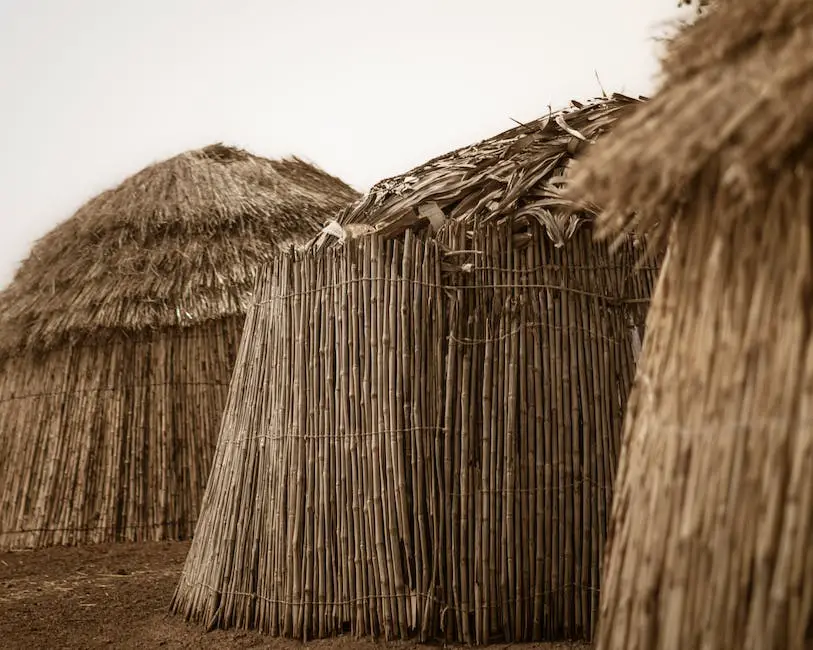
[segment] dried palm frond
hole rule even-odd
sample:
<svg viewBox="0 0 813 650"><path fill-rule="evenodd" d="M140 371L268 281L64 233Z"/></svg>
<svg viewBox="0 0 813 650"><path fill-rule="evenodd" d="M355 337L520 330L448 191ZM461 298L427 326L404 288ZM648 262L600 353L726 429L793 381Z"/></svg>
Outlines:
<svg viewBox="0 0 813 650"><path fill-rule="evenodd" d="M615 122L643 102L644 98L634 99L618 93L586 103L573 102L570 108L549 114L478 143L438 157L399 176L379 181L365 196L342 212L336 220L343 226L362 223L373 226L376 232L385 237L398 236L407 229L428 227L431 220L427 208L434 214L433 229L438 230L444 221L464 222L470 225L492 223L497 224L524 216L558 224L550 233L553 238L572 232L571 221L590 218L589 214L572 216L572 201L561 196L557 188L573 159L589 144L612 128ZM321 236L314 244L319 247L329 240Z"/></svg>

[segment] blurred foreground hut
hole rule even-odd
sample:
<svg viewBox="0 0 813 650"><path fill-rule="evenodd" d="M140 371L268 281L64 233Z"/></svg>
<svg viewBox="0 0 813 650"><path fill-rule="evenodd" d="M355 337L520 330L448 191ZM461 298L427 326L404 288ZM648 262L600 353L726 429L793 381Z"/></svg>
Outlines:
<svg viewBox="0 0 813 650"><path fill-rule="evenodd" d="M670 242L647 324L648 333L626 419L597 639L599 650L659 650L693 648L737 648L747 650L799 650L813 648L813 253L813 4L806 0L752 0L737 3L720 1L672 43L665 61L663 91L591 152L573 178L572 196L587 197L605 208L596 228L606 236L633 229Z"/></svg>
<svg viewBox="0 0 813 650"><path fill-rule="evenodd" d="M222 145L212 145L150 166L92 200L34 245L9 287L0 294L0 549L93 542L187 538L193 532L211 461L243 323L258 266L291 241L305 241L320 230L328 217L359 196L344 183L297 159L271 161Z"/></svg>
<svg viewBox="0 0 813 650"><path fill-rule="evenodd" d="M629 237L618 256L592 241L589 220L567 214L557 188L573 156L640 102L616 96L559 112L432 161L400 177L381 182L304 250L279 257L261 275L246 325L198 529L172 604L173 610L210 626L258 628L273 634L305 638L340 632L486 643L492 640L590 636L596 613L601 562L624 408L657 264L635 269L636 242Z"/></svg>

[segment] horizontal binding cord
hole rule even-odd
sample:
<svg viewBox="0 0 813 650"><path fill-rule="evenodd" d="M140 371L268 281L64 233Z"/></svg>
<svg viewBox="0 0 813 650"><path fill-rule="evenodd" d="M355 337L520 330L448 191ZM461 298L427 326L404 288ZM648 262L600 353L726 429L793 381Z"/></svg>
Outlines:
<svg viewBox="0 0 813 650"><path fill-rule="evenodd" d="M373 277L361 277L328 284L316 288L300 291L286 291L284 295L278 295L253 302L254 307L268 304L288 301L306 296L310 296L364 282L380 282L394 284L406 283L427 288L452 291L463 290L512 289L522 289L549 290L575 294L599 299L610 304L632 304L637 303L648 304L651 300L636 298L625 299L615 296L582 290L559 285L545 284L519 283L515 284L497 283L467 284L442 284L426 282L407 278Z"/></svg>
<svg viewBox="0 0 813 650"><path fill-rule="evenodd" d="M274 605L301 607L305 605L331 607L350 606L372 602L390 601L396 599L403 599L415 597L429 601L450 611L464 613L473 613L478 609L485 611L498 608L498 604L489 605L485 604L478 607L474 605L465 609L428 594L420 593L410 590L409 593L370 595L351 599L339 600L331 602L325 601L292 601L281 599L275 599L253 593L225 590L219 590L206 583L189 580L185 569L181 574L181 580L189 587L199 587L219 596L240 596ZM600 589L586 585L578 585L570 582L556 589L551 589L535 591L532 595L519 597L513 596L502 601L502 603L524 603L535 599L540 596L552 595L569 592L573 590L581 590L600 593Z"/></svg>
<svg viewBox="0 0 813 650"><path fill-rule="evenodd" d="M169 386L174 387L197 386L222 387L228 388L229 382L210 382L198 381L196 382L186 381L184 382L148 383L140 384L124 384L117 386L80 389L72 390L54 391L39 393L31 393L20 395L13 395L10 397L0 399L0 404L13 401L45 397L85 394L105 392L117 392L127 389L136 389L165 387Z"/></svg>
<svg viewBox="0 0 813 650"><path fill-rule="evenodd" d="M278 441L288 439L298 439L328 440L335 439L341 440L353 438L367 438L377 436L391 436L417 433L422 432L440 434L445 432L444 427L435 427L427 426L422 427L395 429L389 429L361 432L348 432L319 434L311 433L295 434L291 433L277 434L257 434L222 440L226 444L236 444L260 439Z"/></svg>
<svg viewBox="0 0 813 650"><path fill-rule="evenodd" d="M458 337L453 333L448 334L449 339L462 345L478 345L503 341L519 334L523 328L537 328L559 332L580 332L588 335L598 340L598 339L613 343L622 343L628 340L626 336L620 337L609 336L591 329L574 325L566 327L559 325L554 325L538 321L527 321L519 325L511 331L495 337L481 338Z"/></svg>
<svg viewBox="0 0 813 650"><path fill-rule="evenodd" d="M198 521L196 520L183 521L179 520L150 524L137 524L117 525L113 524L105 526L59 527L24 528L0 531L0 539L8 536L19 535L30 533L57 532L81 532L100 531L141 530L177 526L185 526L193 529Z"/></svg>

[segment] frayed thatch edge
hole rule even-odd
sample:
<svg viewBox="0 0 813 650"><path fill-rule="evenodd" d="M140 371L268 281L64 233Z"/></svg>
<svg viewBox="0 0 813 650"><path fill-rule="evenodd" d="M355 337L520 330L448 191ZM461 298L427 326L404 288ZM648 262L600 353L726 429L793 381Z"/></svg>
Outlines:
<svg viewBox="0 0 813 650"><path fill-rule="evenodd" d="M364 196L337 215L314 240L307 243L303 248L319 248L372 232L387 238L399 237L408 230L420 231L426 227L437 233L449 223L462 223L473 227L489 223L513 223L518 228L535 221L544 226L547 236L558 246L564 245L582 224L592 219L591 211L575 214L573 201L561 193L561 186L574 159L646 98L633 98L616 93L586 102L573 101L570 106L477 143L435 158L401 175L380 181Z"/></svg>
<svg viewBox="0 0 813 650"><path fill-rule="evenodd" d="M325 220L361 195L339 179L295 156L274 161L218 143L157 162L124 179L115 188L102 192L36 242L9 286L0 293L0 358L29 350L99 341L171 327L182 327L246 313L257 269L283 250L318 233Z"/></svg>
<svg viewBox="0 0 813 650"><path fill-rule="evenodd" d="M679 83L666 83L663 91L615 129L611 136L598 142L580 162L573 166L565 194L578 208L596 213L595 234L599 239L632 231L650 234L653 246L665 241L672 222L683 214L699 184L712 182L729 195L733 211L765 199L782 170L796 170L807 142L813 138L813 5L805 0L788 0L775 4L760 0L737 14L737 20L751 19L754 36L749 43L742 28L738 31L736 47L718 46L734 59L699 70L688 60L681 68L674 57L665 67L673 66L672 78L681 76L680 70L691 71ZM729 9L717 5L681 35L672 55L684 57L700 35L704 38L718 30L723 41L727 22L732 19Z"/></svg>

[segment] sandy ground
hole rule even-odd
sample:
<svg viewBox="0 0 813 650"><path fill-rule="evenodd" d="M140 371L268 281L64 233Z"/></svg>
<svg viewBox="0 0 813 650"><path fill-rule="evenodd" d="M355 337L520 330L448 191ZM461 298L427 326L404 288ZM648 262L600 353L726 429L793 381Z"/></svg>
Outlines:
<svg viewBox="0 0 813 650"><path fill-rule="evenodd" d="M388 643L344 637L302 643L284 639L275 639L241 631L215 631L207 633L200 627L188 624L182 618L169 615L167 608L188 549L188 543L155 543L103 545L70 548L62 547L0 554L0 647L10 650L110 648L303 648L404 648L425 647L414 643ZM585 648L590 646L563 644L497 644L491 648L527 648L546 649Z"/></svg>

